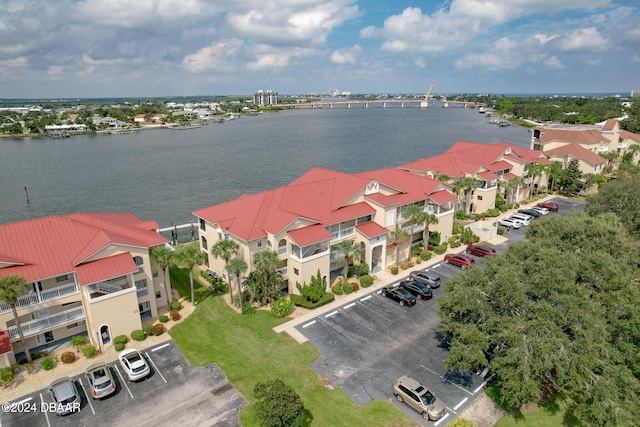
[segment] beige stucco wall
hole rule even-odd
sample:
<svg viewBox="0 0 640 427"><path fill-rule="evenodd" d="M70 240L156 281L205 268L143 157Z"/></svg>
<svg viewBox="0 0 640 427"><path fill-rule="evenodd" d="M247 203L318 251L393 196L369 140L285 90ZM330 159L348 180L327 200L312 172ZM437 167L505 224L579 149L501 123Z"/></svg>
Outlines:
<svg viewBox="0 0 640 427"><path fill-rule="evenodd" d="M489 209L495 207L495 200L496 196L497 186L485 190L478 188L474 190L473 201L473 213L484 213ZM480 196L483 200L478 200Z"/></svg>
<svg viewBox="0 0 640 427"><path fill-rule="evenodd" d="M109 295L94 299L88 304L87 317L87 329L94 343L98 346L101 341L98 341L97 333L102 325L108 325L111 333L111 346L113 343L113 337L120 335L129 335L134 330L142 328L138 305L138 301L135 288L130 288L117 295Z"/></svg>
<svg viewBox="0 0 640 427"><path fill-rule="evenodd" d="M288 261L288 267L289 293L292 294L300 294L295 284L297 283L304 284L302 283L310 284L311 278L317 275L318 270L320 270L321 277L326 276L328 283L330 276L330 256L328 251L326 253L302 262L295 258L290 257ZM298 274L294 274L294 269L298 269Z"/></svg>

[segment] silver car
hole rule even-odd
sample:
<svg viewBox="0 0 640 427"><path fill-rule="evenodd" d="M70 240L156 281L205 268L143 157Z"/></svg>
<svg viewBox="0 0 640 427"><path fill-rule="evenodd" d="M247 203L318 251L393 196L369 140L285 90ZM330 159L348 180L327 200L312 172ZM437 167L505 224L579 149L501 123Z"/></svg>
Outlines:
<svg viewBox="0 0 640 427"><path fill-rule="evenodd" d="M410 273L410 277L415 281L429 286L432 288L438 288L441 283L441 278L437 275L431 272L421 271L415 271Z"/></svg>
<svg viewBox="0 0 640 427"><path fill-rule="evenodd" d="M53 382L48 389L49 392L55 404L55 413L59 416L66 415L80 409L80 405L81 399L74 381L66 376Z"/></svg>
<svg viewBox="0 0 640 427"><path fill-rule="evenodd" d="M147 376L150 372L150 368L142 354L135 349L125 349L119 354L118 358L130 381L137 381Z"/></svg>
<svg viewBox="0 0 640 427"><path fill-rule="evenodd" d="M85 375L89 384L89 391L93 399L98 399L103 398L112 394L115 392L116 388L110 369L106 364L94 364L86 370Z"/></svg>

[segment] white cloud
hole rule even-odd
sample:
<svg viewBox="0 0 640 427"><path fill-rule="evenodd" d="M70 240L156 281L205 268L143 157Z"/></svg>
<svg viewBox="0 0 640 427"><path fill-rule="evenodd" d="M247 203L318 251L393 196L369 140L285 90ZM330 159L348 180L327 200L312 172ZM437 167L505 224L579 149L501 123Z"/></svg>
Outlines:
<svg viewBox="0 0 640 427"><path fill-rule="evenodd" d="M558 56L553 56L544 61L545 65L551 68L561 69L565 68L561 61L556 57Z"/></svg>
<svg viewBox="0 0 640 427"><path fill-rule="evenodd" d="M544 34L535 34L534 38L539 41L543 45L559 37L559 35L553 35L549 36Z"/></svg>
<svg viewBox="0 0 640 427"><path fill-rule="evenodd" d="M520 65L526 59L526 55L521 48L521 44L510 38L505 37L496 41L486 53L475 53L464 55L455 62L455 66L460 69L477 68L486 68L493 70L508 68L514 68Z"/></svg>
<svg viewBox="0 0 640 427"><path fill-rule="evenodd" d="M583 50L592 51L601 51L605 50L610 46L610 42L603 37L595 27L591 27L589 28L583 28L572 31L558 40L559 48L564 51L579 51Z"/></svg>
<svg viewBox="0 0 640 427"><path fill-rule="evenodd" d="M349 48L341 49L336 50L332 53L330 59L332 63L339 64L343 64L347 63L351 64L356 63L362 51L362 47L359 45L355 45Z"/></svg>
<svg viewBox="0 0 640 427"><path fill-rule="evenodd" d="M243 41L237 38L231 38L215 42L208 46L199 50L195 53L186 56L182 62L183 67L190 72L197 73L211 71L217 71L232 70L235 60L243 47Z"/></svg>

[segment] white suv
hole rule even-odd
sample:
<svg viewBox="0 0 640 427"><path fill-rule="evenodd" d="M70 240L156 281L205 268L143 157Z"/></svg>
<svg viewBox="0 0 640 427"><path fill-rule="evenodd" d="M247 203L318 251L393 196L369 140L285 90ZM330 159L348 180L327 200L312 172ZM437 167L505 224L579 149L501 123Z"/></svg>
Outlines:
<svg viewBox="0 0 640 427"><path fill-rule="evenodd" d="M523 225L525 226L529 226L531 217L529 215L517 213L515 213L510 216L511 219L519 222Z"/></svg>

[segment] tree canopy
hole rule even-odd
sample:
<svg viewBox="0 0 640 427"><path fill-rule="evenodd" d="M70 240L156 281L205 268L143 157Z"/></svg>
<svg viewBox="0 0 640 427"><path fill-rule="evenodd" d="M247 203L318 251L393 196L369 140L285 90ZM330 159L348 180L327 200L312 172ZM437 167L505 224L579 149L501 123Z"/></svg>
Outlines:
<svg viewBox="0 0 640 427"><path fill-rule="evenodd" d="M511 244L505 254L487 259L484 269L472 269L455 277L445 285L446 297L440 300L441 332L450 346L450 353L446 361L447 367L474 371L490 362L501 396L514 405L536 402L539 397L561 393L570 398L570 412L583 423L589 425L633 425L640 417L640 312L640 246L621 228L603 220L585 215L539 219L527 229L527 241Z"/></svg>
<svg viewBox="0 0 640 427"><path fill-rule="evenodd" d="M611 180L604 184L598 193L588 197L588 201L585 211L588 215L595 216L605 213L613 213L618 216L626 229L637 238L640 238L640 178L627 178L622 175L619 179Z"/></svg>

